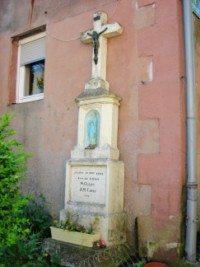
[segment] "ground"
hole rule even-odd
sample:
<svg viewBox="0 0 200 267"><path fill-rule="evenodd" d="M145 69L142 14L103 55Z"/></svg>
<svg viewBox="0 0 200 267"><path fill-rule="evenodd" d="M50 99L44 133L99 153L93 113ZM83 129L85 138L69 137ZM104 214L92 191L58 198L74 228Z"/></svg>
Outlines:
<svg viewBox="0 0 200 267"><path fill-rule="evenodd" d="M200 267L200 262L192 263L187 262L185 259L180 260L177 264L176 264L169 267Z"/></svg>

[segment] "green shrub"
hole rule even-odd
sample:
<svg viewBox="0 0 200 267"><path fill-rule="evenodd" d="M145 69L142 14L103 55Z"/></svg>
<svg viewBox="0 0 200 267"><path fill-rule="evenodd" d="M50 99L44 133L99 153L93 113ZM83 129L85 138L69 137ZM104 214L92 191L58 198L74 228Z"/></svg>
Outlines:
<svg viewBox="0 0 200 267"><path fill-rule="evenodd" d="M42 254L42 238L48 237L50 236L49 227L52 223L52 219L47 210L45 198L40 194L36 201L34 197L30 196L23 196L20 190L20 184L24 179L23 174L25 170L25 161L30 156L26 154L19 141L14 138L15 132L14 130L10 128L10 121L13 116L14 115L6 114L0 117L0 267L52 267L59 266L59 258L55 256L51 258L47 253Z"/></svg>
<svg viewBox="0 0 200 267"><path fill-rule="evenodd" d="M3 256L4 257L0 259L0 267L58 267L60 262L60 261L59 257L55 255L51 257L47 253L43 253L42 250L42 241L37 240L32 234L26 241L26 242L21 240L16 242L15 244L8 247L4 247Z"/></svg>
<svg viewBox="0 0 200 267"><path fill-rule="evenodd" d="M29 220L30 234L33 235L37 236L37 238L46 238L51 236L50 230L50 226L52 226L53 222L52 223L52 218L49 213L47 208L47 204L45 198L41 193L37 197L37 201L34 197L30 200L28 205L24 207L24 209L23 216Z"/></svg>
<svg viewBox="0 0 200 267"><path fill-rule="evenodd" d="M22 217L29 220L29 226L30 230L25 240L17 240L14 245L4 246L1 250L0 267L12 267L10 266L19 267L55 267L59 266L59 257L54 254L51 258L49 254L42 252L42 243L43 239L50 236L49 226L52 225L52 221L51 217L48 212L46 202L44 197L41 193L36 199L32 197L29 202L28 205L23 208L23 212L19 215Z"/></svg>
<svg viewBox="0 0 200 267"><path fill-rule="evenodd" d="M6 114L0 117L0 248L5 245L8 246L12 244L15 244L17 240L24 240L30 230L27 228L29 221L28 219L21 216L23 212L23 208L27 205L29 201L29 197L22 197L19 188L19 183L24 179L23 174L25 170L25 162L28 156L24 151L20 143L12 136L16 133L14 130L9 128L10 124L10 120L13 116L9 114Z"/></svg>

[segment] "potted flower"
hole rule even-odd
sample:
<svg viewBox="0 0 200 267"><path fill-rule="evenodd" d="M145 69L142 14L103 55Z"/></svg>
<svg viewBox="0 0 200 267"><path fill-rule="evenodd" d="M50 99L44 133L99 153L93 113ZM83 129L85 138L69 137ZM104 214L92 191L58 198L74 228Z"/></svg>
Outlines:
<svg viewBox="0 0 200 267"><path fill-rule="evenodd" d="M92 247L94 242L99 240L100 238L100 233L96 232L96 228L99 221L99 218L97 217L91 222L89 227L87 228L82 225L78 223L78 219L74 220L72 216L70 211L67 211L66 221L59 222L56 220L54 220L54 226L50 227L51 231L52 239L69 243L88 247Z"/></svg>

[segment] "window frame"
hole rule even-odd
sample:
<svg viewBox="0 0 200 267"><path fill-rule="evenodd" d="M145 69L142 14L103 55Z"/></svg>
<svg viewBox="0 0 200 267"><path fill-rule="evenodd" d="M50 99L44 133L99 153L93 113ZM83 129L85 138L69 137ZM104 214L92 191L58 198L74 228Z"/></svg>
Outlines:
<svg viewBox="0 0 200 267"><path fill-rule="evenodd" d="M45 92L36 94L30 95L25 96L25 86L26 72L27 70L26 65L21 66L20 58L21 54L21 48L23 44L29 43L33 41L47 36L45 32L41 32L25 38L19 40L18 45L17 67L17 82L16 87L17 85L16 96L16 103L21 103L35 101L39 100L44 99L44 93ZM33 64L41 60L37 60L32 62ZM44 56L44 61L45 59L45 54Z"/></svg>

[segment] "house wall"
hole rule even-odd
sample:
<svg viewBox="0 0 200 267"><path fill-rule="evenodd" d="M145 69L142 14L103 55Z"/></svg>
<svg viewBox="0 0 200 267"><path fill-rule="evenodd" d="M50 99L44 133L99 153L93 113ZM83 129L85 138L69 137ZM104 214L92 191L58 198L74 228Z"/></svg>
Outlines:
<svg viewBox="0 0 200 267"><path fill-rule="evenodd" d="M55 1L43 0L1 0L0 19L0 49L1 53L0 70L0 114L11 112L17 114L11 125L17 130L17 135L24 145L27 151L34 155L27 163L27 179L25 190L33 192L42 192L49 203L50 211L58 213L64 206L65 163L70 157L70 150L76 145L78 114L75 98L83 91L85 81L89 80L91 76L92 48L80 42L80 33L92 27L92 17L94 12L101 10L108 14L108 23L116 21L125 27L122 36L109 39L108 44L107 77L112 92L122 97L119 113L119 122L118 147L120 151L120 158L125 164L125 189L124 194L125 204L124 208L128 215L128 240L134 241L134 231L136 219L138 224L139 244L140 253L157 259L172 260L177 257L182 243L181 227L183 208L183 188L185 181L185 117L184 74L182 14L182 2L178 0L98 0L59 0ZM46 47L45 100L19 104L9 104L9 94L13 95L15 84L14 68L16 47L12 45L12 37L42 25L46 25L47 42Z"/></svg>
<svg viewBox="0 0 200 267"><path fill-rule="evenodd" d="M156 1L155 5L155 24L151 27L141 29L138 33L138 50L140 56L147 56L152 55L153 59L153 68L154 78L152 82L148 84L144 84L139 87L139 93L140 97L139 110L140 118L144 120L151 119L158 119L159 129L159 152L156 154L139 155L138 168L138 179L140 184L149 184L151 188L151 212L145 216L143 215L139 217L139 232L141 240L140 244L145 244L142 247L150 256L159 254L164 256L166 250L170 249L170 257L175 256L181 245L181 220L183 209L183 197L182 193L185 176L184 163L185 165L185 116L184 87L185 83L184 76L183 48L182 9L182 5L181 1ZM146 5L155 1L140 1L140 8L145 8ZM159 250L162 246L162 252Z"/></svg>

